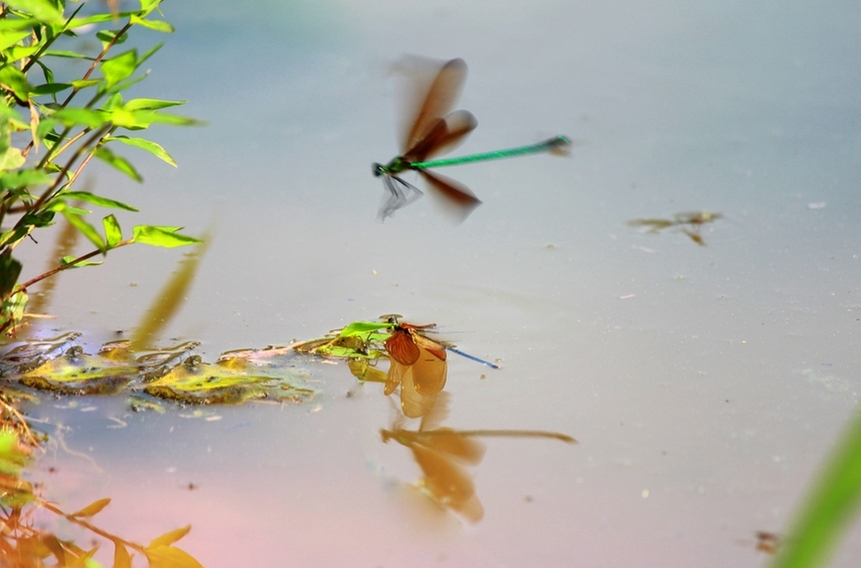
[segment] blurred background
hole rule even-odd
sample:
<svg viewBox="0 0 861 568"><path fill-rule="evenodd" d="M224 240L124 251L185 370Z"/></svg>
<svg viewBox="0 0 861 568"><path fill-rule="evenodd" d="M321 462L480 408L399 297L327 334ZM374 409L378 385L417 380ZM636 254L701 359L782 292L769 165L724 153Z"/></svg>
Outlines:
<svg viewBox="0 0 861 568"><path fill-rule="evenodd" d="M179 112L208 122L201 128L154 128L151 134L180 164L176 170L142 153L125 152L146 177L140 186L104 168L90 170L93 192L139 206L141 213L118 215L122 224L182 225L189 234L215 233L193 288L162 342L198 339L202 358L213 361L221 351L315 338L347 323L396 312L412 323L436 322L443 336L474 355L501 362L497 371L450 356L448 426L463 429L534 429L566 433L580 445L533 439L488 438L484 461L468 469L485 514L476 524L432 507L410 484L422 475L407 448L379 438L396 414L379 385L358 385L344 365L320 365L311 373L321 394L307 405L222 407L130 416L121 398L43 404L40 411L64 428L63 445L39 467L57 467L49 497L77 506L108 495L115 501L99 518L127 537L146 541L176 526L193 525L182 546L207 566L693 566L761 566L768 556L756 550L756 531L782 532L818 467L858 403L859 232L861 8L847 1L824 6L734 2L454 2L236 2L186 0L162 5L175 35L138 32L133 41L144 47L166 41L134 95L189 101ZM431 192L382 223L376 217L385 191L370 166L398 155L400 91L392 66L405 54L466 61L470 71L459 106L475 114L480 125L453 156L518 146L563 133L576 142L569 157L542 155L440 169L469 187L484 203L460 226L440 214ZM83 330L88 348L132 327L187 251L129 247L112 253L103 267L62 273L48 311L58 316L45 330ZM861 540L856 527L833 565L850 567ZM27 242L19 254L38 260L50 247ZM630 221L672 220L658 232ZM677 224L681 212L710 222Z"/></svg>

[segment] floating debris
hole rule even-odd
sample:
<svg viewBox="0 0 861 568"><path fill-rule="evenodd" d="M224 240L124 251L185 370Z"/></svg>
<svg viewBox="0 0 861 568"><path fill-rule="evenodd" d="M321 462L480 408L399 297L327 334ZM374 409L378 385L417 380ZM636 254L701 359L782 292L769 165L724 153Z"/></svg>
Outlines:
<svg viewBox="0 0 861 568"><path fill-rule="evenodd" d="M689 237L692 241L701 246L707 246L700 233L702 225L711 223L723 217L721 213L713 213L706 211L699 212L684 212L675 214L672 219L634 219L626 223L632 227L644 227L648 228L647 233L658 233L665 229L673 227L679 227L682 233Z"/></svg>

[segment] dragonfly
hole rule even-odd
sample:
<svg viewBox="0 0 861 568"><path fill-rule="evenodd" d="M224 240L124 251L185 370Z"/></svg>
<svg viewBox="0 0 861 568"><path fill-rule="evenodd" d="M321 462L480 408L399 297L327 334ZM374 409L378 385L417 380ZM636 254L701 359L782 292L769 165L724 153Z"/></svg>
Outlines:
<svg viewBox="0 0 861 568"><path fill-rule="evenodd" d="M416 171L456 214L464 219L482 202L467 187L456 181L432 172L427 169L547 152L565 155L572 142L565 136L559 135L537 144L453 158L430 160L435 156L450 151L462 142L477 126L477 119L467 110L451 110L459 96L466 78L467 67L464 61L458 58L449 61L442 65L423 97L416 97L420 101L413 110L414 116L402 142L402 153L386 164L373 163L373 174L377 177L382 177L387 193L378 215L382 221L399 209L413 202L424 193L398 175L410 171Z"/></svg>
<svg viewBox="0 0 861 568"><path fill-rule="evenodd" d="M447 355L445 346L420 334L419 331L433 325L419 326L390 320L393 326L390 337L383 342L391 360L384 391L385 396L392 394L400 385L401 408L405 416L412 418L424 416L432 409L436 402L437 396L444 387L447 379Z"/></svg>

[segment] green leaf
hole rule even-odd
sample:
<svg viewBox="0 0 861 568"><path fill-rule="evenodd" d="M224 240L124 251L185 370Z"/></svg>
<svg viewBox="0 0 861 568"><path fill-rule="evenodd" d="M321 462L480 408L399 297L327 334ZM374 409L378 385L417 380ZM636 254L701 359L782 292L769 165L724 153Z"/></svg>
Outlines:
<svg viewBox="0 0 861 568"><path fill-rule="evenodd" d="M20 225L25 226L29 226L37 228L47 227L53 224L54 212L52 211L37 211L24 214L19 222Z"/></svg>
<svg viewBox="0 0 861 568"><path fill-rule="evenodd" d="M170 124L175 125L202 125L205 123L191 118L181 116L154 112L150 111L139 111L134 114L140 125L145 128L154 123Z"/></svg>
<svg viewBox="0 0 861 568"><path fill-rule="evenodd" d="M86 260L75 262L78 257L70 256L64 256L60 261L60 266L68 266L71 268L78 268L88 266L97 266L103 264L103 261L98 261Z"/></svg>
<svg viewBox="0 0 861 568"><path fill-rule="evenodd" d="M93 226L86 222L83 217L74 213L65 208L62 212L65 217L69 222L89 239L100 251L105 252L105 243L100 235Z"/></svg>
<svg viewBox="0 0 861 568"><path fill-rule="evenodd" d="M7 249L0 257L0 298L5 299L11 292L17 283L22 267L21 263L11 256L11 251Z"/></svg>
<svg viewBox="0 0 861 568"><path fill-rule="evenodd" d="M36 18L47 23L63 23L63 16L62 11L58 10L53 2L46 0L8 0L4 3L15 9L31 14Z"/></svg>
<svg viewBox="0 0 861 568"><path fill-rule="evenodd" d="M128 39L128 34L124 33L119 37L119 31L115 30L102 30L98 32L97 31L96 36L103 45L113 42L115 46L123 43Z"/></svg>
<svg viewBox="0 0 861 568"><path fill-rule="evenodd" d="M8 48L5 53L7 58L5 62L10 63L15 62L30 56L38 51L42 46L38 45L26 46L16 46Z"/></svg>
<svg viewBox="0 0 861 568"><path fill-rule="evenodd" d="M20 149L13 147L9 147L0 157L0 171L12 170L18 168L26 162L26 158L22 154Z"/></svg>
<svg viewBox="0 0 861 568"><path fill-rule="evenodd" d="M43 95L55 94L64 90L72 88L72 84L62 83L47 83L42 85L37 86L32 89L31 94L36 96Z"/></svg>
<svg viewBox="0 0 861 568"><path fill-rule="evenodd" d="M127 110L154 110L186 104L187 101L174 101L144 98L142 98L129 100L124 106Z"/></svg>
<svg viewBox="0 0 861 568"><path fill-rule="evenodd" d="M31 186L48 184L54 181L49 175L42 170L27 169L14 172L3 173L0 177L0 187L7 189L14 189Z"/></svg>
<svg viewBox="0 0 861 568"><path fill-rule="evenodd" d="M73 30L92 24L113 21L114 17L111 13L99 13L81 18L73 18L69 23L68 28Z"/></svg>
<svg viewBox="0 0 861 568"><path fill-rule="evenodd" d="M341 330L340 336L346 337L363 334L373 331L390 328L393 326L387 322L365 322L359 321L357 322L353 322Z"/></svg>
<svg viewBox="0 0 861 568"><path fill-rule="evenodd" d="M71 81L72 86L79 91L91 87L96 86L100 84L100 79L91 79L89 80L75 80Z"/></svg>
<svg viewBox="0 0 861 568"><path fill-rule="evenodd" d="M0 33L0 51L5 50L31 35L29 31L11 30L2 30Z"/></svg>
<svg viewBox="0 0 861 568"><path fill-rule="evenodd" d="M134 180L140 182L144 180L128 160L115 154L106 148L105 147L101 147L94 152L96 157L102 160L116 169L124 173Z"/></svg>
<svg viewBox="0 0 861 568"><path fill-rule="evenodd" d="M856 514L861 503L861 414L856 411L854 418L839 442L835 445L827 462L816 478L816 483L805 497L803 506L782 544L777 557L771 565L772 568L802 568L828 565L827 561L837 539Z"/></svg>
<svg viewBox="0 0 861 568"><path fill-rule="evenodd" d="M50 118L60 122L65 126L72 126L81 125L93 129L100 127L108 122L108 118L105 113L98 110L94 110L76 107L68 107L59 110L52 114Z"/></svg>
<svg viewBox="0 0 861 568"><path fill-rule="evenodd" d="M47 50L44 54L45 56L49 56L65 58L79 59L92 60L93 57L83 54L71 51L63 50Z"/></svg>
<svg viewBox="0 0 861 568"><path fill-rule="evenodd" d="M149 20L141 18L133 14L130 18L130 22L133 24L140 25L146 28L166 33L173 33L175 30L173 26L167 22L162 20Z"/></svg>
<svg viewBox="0 0 861 568"><path fill-rule="evenodd" d="M106 81L108 88L112 87L132 75L137 67L137 57L136 50L130 50L111 59L101 62L101 69Z"/></svg>
<svg viewBox="0 0 861 568"><path fill-rule="evenodd" d="M103 225L105 232L106 242L109 249L115 247L118 243L122 241L122 233L119 224L114 215L111 214L103 218Z"/></svg>
<svg viewBox="0 0 861 568"><path fill-rule="evenodd" d="M182 227L148 226L142 225L133 227L133 242L168 248L200 243L201 240L188 236L182 235L177 233Z"/></svg>
<svg viewBox="0 0 861 568"><path fill-rule="evenodd" d="M132 146L140 148L147 151L171 165L176 167L176 164L172 157L165 151L163 147L156 143L142 138L133 138L122 135L110 136L106 138L106 142L117 141Z"/></svg>
<svg viewBox="0 0 861 568"><path fill-rule="evenodd" d="M139 211L137 208L123 203L96 195L90 192L66 191L68 192L63 192L57 197L69 199L78 199L101 207L110 208L121 209L135 212Z"/></svg>
<svg viewBox="0 0 861 568"><path fill-rule="evenodd" d="M7 32L14 30L26 30L28 36L31 33L30 28L37 26L40 22L32 18L21 18L7 19L9 18L0 20L0 31Z"/></svg>
<svg viewBox="0 0 861 568"><path fill-rule="evenodd" d="M22 319L24 314L24 310L28 301L28 296L26 292L20 291L8 298L3 300L0 306L0 322L4 327L8 329L8 323L11 322L12 327L16 326ZM0 498L0 502L5 502L9 499L8 493Z"/></svg>
<svg viewBox="0 0 861 568"><path fill-rule="evenodd" d="M14 93L19 100L24 101L28 99L31 88L26 79L25 75L18 69L8 64L0 68L0 86Z"/></svg>
<svg viewBox="0 0 861 568"><path fill-rule="evenodd" d="M162 0L140 0L141 16L147 16L153 11L157 9Z"/></svg>

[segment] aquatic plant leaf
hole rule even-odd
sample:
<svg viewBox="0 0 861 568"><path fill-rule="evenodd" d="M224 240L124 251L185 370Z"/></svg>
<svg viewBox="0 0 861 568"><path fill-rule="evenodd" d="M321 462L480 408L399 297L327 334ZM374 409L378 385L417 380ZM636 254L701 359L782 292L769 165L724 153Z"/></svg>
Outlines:
<svg viewBox="0 0 861 568"><path fill-rule="evenodd" d="M377 331L381 329L387 329L391 327L391 324L384 322L372 322L359 321L351 323L340 331L340 336L345 337ZM389 336L386 333L384 337Z"/></svg>
<svg viewBox="0 0 861 568"><path fill-rule="evenodd" d="M326 337L291 345L292 349L298 352L311 354L340 359L376 359L385 355L372 346L389 336L386 334L361 333L354 331L348 335L332 333Z"/></svg>
<svg viewBox="0 0 861 568"><path fill-rule="evenodd" d="M269 398L276 400L304 400L313 395L313 391L296 385L298 373L291 368L260 369L246 363L242 366L233 360L222 360L214 365L201 362L199 357L192 357L159 379L146 385L144 391L149 395L191 403L204 403L237 404L250 399Z"/></svg>
<svg viewBox="0 0 861 568"><path fill-rule="evenodd" d="M72 348L64 356L46 362L36 368L21 375L18 380L26 386L63 394L111 394L119 391L138 376L138 369L136 365L84 354L80 349Z"/></svg>
<svg viewBox="0 0 861 568"><path fill-rule="evenodd" d="M387 375L388 374L370 364L367 359L352 359L347 362L348 367L353 375L361 381L387 383Z"/></svg>
<svg viewBox="0 0 861 568"><path fill-rule="evenodd" d="M111 498L104 498L96 501L76 512L69 515L69 516L81 518L91 517L97 514L107 506L111 502Z"/></svg>
<svg viewBox="0 0 861 568"><path fill-rule="evenodd" d="M30 341L17 345L0 356L0 375L8 373L24 373L37 367L46 361L68 350L80 336L81 332L70 332L59 336L41 341Z"/></svg>

